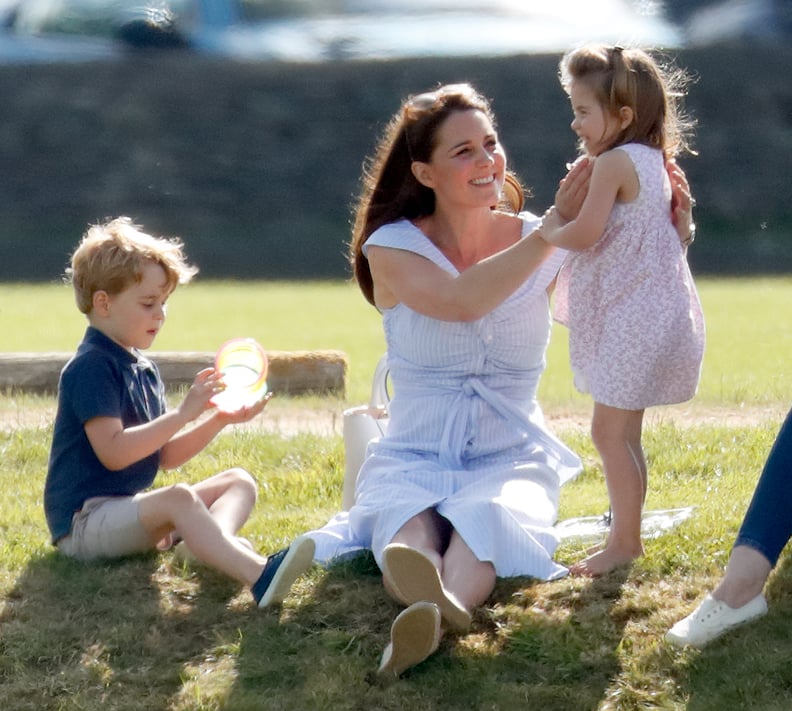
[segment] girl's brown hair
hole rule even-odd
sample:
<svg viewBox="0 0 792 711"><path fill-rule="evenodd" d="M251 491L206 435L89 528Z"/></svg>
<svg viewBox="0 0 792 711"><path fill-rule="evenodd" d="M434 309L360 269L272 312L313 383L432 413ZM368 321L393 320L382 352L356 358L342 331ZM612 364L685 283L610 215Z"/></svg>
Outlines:
<svg viewBox="0 0 792 711"><path fill-rule="evenodd" d="M633 110L634 120L613 139L611 148L631 141L661 149L669 159L685 151L692 152L688 139L694 124L682 111L681 102L690 79L685 72L670 65L663 66L645 51L635 48L623 48L618 46L590 45L568 52L561 61L559 69L561 83L568 92L572 81L583 82L593 91L602 108L615 116L623 106Z"/></svg>

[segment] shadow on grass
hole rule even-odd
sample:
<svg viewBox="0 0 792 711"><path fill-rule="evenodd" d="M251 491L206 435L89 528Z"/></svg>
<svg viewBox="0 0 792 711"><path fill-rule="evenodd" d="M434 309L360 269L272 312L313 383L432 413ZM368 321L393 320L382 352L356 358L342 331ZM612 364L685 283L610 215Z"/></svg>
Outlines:
<svg viewBox="0 0 792 711"><path fill-rule="evenodd" d="M277 628L259 625L245 630L238 661L238 676L228 701L228 709L255 708L255 697L266 709L472 709L541 708L545 711L597 709L619 666L616 655L626 620L615 619L609 609L618 601L625 577L618 573L591 582L573 594L568 583L539 584L529 578L501 579L487 605L476 612L471 630L464 634L446 634L437 653L392 684L383 684L375 675L382 652L389 639L390 625L401 608L385 594L374 558L368 554L326 569L314 569L305 583L306 595L299 582L295 599L287 599ZM543 602L551 591L548 611L534 609L536 587L541 586ZM592 650L592 637L604 642Z"/></svg>
<svg viewBox="0 0 792 711"><path fill-rule="evenodd" d="M566 582L540 583L526 578L500 579L488 604L477 611L468 633L446 635L437 653L388 686L375 676L380 656L389 638L390 625L401 608L384 593L379 571L370 553L326 569L316 568L299 581L283 607L259 611L236 583L208 569L175 570L168 554L135 557L99 564L80 564L54 552L32 559L7 595L0 623L0 708L17 711L59 709L299 709L303 711L357 709L461 709L540 708L544 711L595 710L620 669L616 651L621 643L626 618L615 613L624 577L617 573L582 584Z"/></svg>
<svg viewBox="0 0 792 711"><path fill-rule="evenodd" d="M766 587L769 609L766 616L734 630L700 651L690 650L682 653L679 660L679 685L689 700L686 707L688 711L719 711L723 709L760 709L764 711L785 711L791 707L792 685L792 667L789 660L789 641L792 635L792 556L787 549Z"/></svg>
<svg viewBox="0 0 792 711"><path fill-rule="evenodd" d="M228 600L239 589L235 583L215 575L172 575L160 555L135 556L116 561L88 564L73 561L54 551L31 560L6 596L0 622L0 708L16 711L54 709L167 709L181 690L185 664L198 662L212 652L223 635L236 639L238 626L233 614L228 614Z"/></svg>

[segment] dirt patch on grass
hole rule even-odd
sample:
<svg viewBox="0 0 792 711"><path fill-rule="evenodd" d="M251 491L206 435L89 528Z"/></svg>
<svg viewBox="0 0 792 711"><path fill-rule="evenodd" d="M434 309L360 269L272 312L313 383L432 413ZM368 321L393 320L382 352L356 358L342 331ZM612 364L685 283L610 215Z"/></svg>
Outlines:
<svg viewBox="0 0 792 711"><path fill-rule="evenodd" d="M680 427L705 425L735 427L751 426L763 423L780 423L787 412L787 406L782 404L714 406L705 404L692 403L683 405L649 409L646 415L645 427L649 428L666 423L672 423ZM335 402L328 406L316 405L310 407L288 401L273 400L262 415L253 422L243 426L257 431L277 433L288 437L302 432L326 436L343 434L343 405ZM50 403L20 404L11 399L0 403L0 431L14 431L29 428L46 428L52 425L55 414L55 405ZM548 425L553 431L561 432L570 430L589 431L591 408L583 405L579 408L545 409L545 417Z"/></svg>
<svg viewBox="0 0 792 711"><path fill-rule="evenodd" d="M700 403L691 403L682 405L652 408L646 411L644 423L645 429L667 423L672 423L680 427L705 425L735 427L752 426L767 422L781 422L788 411L788 405L779 403L765 404L716 405ZM545 409L545 416L548 424L553 430L577 429L588 430L590 427L591 407L572 411Z"/></svg>

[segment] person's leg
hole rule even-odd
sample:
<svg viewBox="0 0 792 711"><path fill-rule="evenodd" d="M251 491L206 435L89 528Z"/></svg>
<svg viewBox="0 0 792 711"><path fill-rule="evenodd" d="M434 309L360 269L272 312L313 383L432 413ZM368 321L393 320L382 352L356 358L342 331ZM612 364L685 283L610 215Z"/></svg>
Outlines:
<svg viewBox="0 0 792 711"><path fill-rule="evenodd" d="M73 516L70 533L56 542L59 551L70 557L85 561L91 561L99 559L112 559L147 552L153 548L151 537L139 520L139 496L94 497L87 499L80 511Z"/></svg>
<svg viewBox="0 0 792 711"><path fill-rule="evenodd" d="M437 603L444 616L453 626L464 628L470 624L470 612L486 600L494 588L496 575L493 563L480 561L458 533L451 526L449 522L433 510L427 510L407 522L394 537L383 557L383 584L392 597L403 604L411 604L422 599ZM435 572L428 567L431 562Z"/></svg>
<svg viewBox="0 0 792 711"><path fill-rule="evenodd" d="M191 485L208 509L212 516L224 532L230 535L235 535L247 521L256 503L257 497L257 485L252 476L244 470L239 468L234 468L220 473L198 483Z"/></svg>
<svg viewBox="0 0 792 711"><path fill-rule="evenodd" d="M424 597L444 597L439 571L442 564L442 552L447 544L449 526L447 521L438 515L434 509L427 509L407 521L394 536L382 555L382 579L384 587L389 596L406 608L395 619L391 628L390 641L383 652L378 672L381 677L395 678L411 667L423 661L436 650L442 635L441 622L442 614L438 605ZM412 584L420 581L421 589L415 598ZM424 595L424 581L428 581L430 586L429 595ZM404 587L404 592L399 587L399 583ZM404 560L399 557L408 554ZM417 559L418 569L414 564Z"/></svg>
<svg viewBox="0 0 792 711"><path fill-rule="evenodd" d="M407 521L394 536L390 543L400 543L419 550L432 560L438 570L442 570L442 560L443 554L448 544L451 528L449 522L437 513L436 509L427 509Z"/></svg>
<svg viewBox="0 0 792 711"><path fill-rule="evenodd" d="M205 480L190 485L205 505L222 530L229 535L235 535L247 521L255 505L257 497L257 485L252 476L242 469L234 468L217 474ZM183 537L175 530L156 545L159 549L166 550ZM185 560L189 560L193 554L188 550L179 552ZM251 547L247 541L242 539L242 543ZM185 546L183 541L178 548Z"/></svg>
<svg viewBox="0 0 792 711"><path fill-rule="evenodd" d="M763 554L751 547L741 545L733 548L724 578L712 594L707 594L692 612L672 626L665 635L667 641L680 646L690 645L696 647L702 647L734 628L756 619L766 614L768 608L762 589L772 568L771 564Z"/></svg>
<svg viewBox="0 0 792 711"><path fill-rule="evenodd" d="M198 559L237 580L250 586L260 577L267 559L255 553L222 528L193 487L184 483L141 494L139 501L139 520L155 541L161 540L175 529L189 549Z"/></svg>
<svg viewBox="0 0 792 711"><path fill-rule="evenodd" d="M495 568L492 563L478 560L473 552L458 533L454 531L451 536L449 545L443 557L442 578L444 587L469 611L481 605L488 599L494 588L496 580Z"/></svg>
<svg viewBox="0 0 792 711"><path fill-rule="evenodd" d="M769 454L737 536L724 577L712 594L714 598L723 601L731 607L740 607L761 593L765 583L781 552L792 536L792 409L781 427Z"/></svg>
<svg viewBox="0 0 792 711"><path fill-rule="evenodd" d="M441 517L434 509L427 509L408 520L391 539L390 544L401 544L421 551L433 564L440 572L442 564L442 554L447 544L450 527L447 521ZM392 582L387 575L383 575L383 585L388 595L398 602L406 605L410 604L393 587Z"/></svg>
<svg viewBox="0 0 792 711"><path fill-rule="evenodd" d="M429 558L437 569L445 589L449 592L469 611L481 604L490 596L495 584L495 571L492 563L479 561L461 536L453 529L448 521L433 509L425 511L409 520L397 533L391 542L408 546L419 551ZM384 580L387 589L388 585L387 576Z"/></svg>
<svg viewBox="0 0 792 711"><path fill-rule="evenodd" d="M724 576L713 592L712 597L725 603L732 608L737 608L741 607L757 596L761 594L765 583L773 567L766 557L756 549L745 545L734 546L731 552Z"/></svg>
<svg viewBox="0 0 792 711"><path fill-rule="evenodd" d="M630 411L595 403L592 424L592 439L601 457L611 506L611 527L605 547L572 566L569 570L574 574L595 576L604 574L616 567L630 562L643 553L640 531L642 510L647 488L647 469L641 443L644 410Z"/></svg>
<svg viewBox="0 0 792 711"><path fill-rule="evenodd" d="M409 606L396 617L391 627L390 640L383 653L378 671L379 676L387 680L393 680L410 668L422 662L437 650L442 634L440 609L433 602L419 601Z"/></svg>
<svg viewBox="0 0 792 711"><path fill-rule="evenodd" d="M193 488L184 483L142 494L138 503L138 514L141 525L148 531L153 541L159 539L176 529L189 549L198 559L237 580L249 586L258 606L263 607L280 603L288 593L294 581L308 569L312 563L315 547L313 540L306 536L297 537L288 548L267 557L261 556L237 537L224 531L213 515Z"/></svg>
<svg viewBox="0 0 792 711"><path fill-rule="evenodd" d="M495 574L492 564L479 561L448 521L433 510L427 510L407 522L384 549L382 558L384 586L392 597L408 607L396 619L391 630L391 640L382 657L379 674L396 677L410 667L424 660L436 650L442 635L440 619L453 628L464 630L471 624L470 610L484 602L494 588Z"/></svg>
<svg viewBox="0 0 792 711"><path fill-rule="evenodd" d="M790 411L777 437L766 462L732 550L724 576L712 594L708 594L692 613L675 624L666 634L666 639L675 644L701 647L716 639L731 629L762 616L767 612L767 604L762 591L769 575L775 565L782 550L792 535L792 483L789 476L792 471L792 411Z"/></svg>
<svg viewBox="0 0 792 711"><path fill-rule="evenodd" d="M383 551L382 562L383 584L389 595L402 604L409 605L419 601L428 601L437 604L445 620L455 628L465 629L470 625L471 617L467 607L445 588L442 577L445 566L444 557L447 551L452 529L450 523L432 509L423 511L404 524Z"/></svg>

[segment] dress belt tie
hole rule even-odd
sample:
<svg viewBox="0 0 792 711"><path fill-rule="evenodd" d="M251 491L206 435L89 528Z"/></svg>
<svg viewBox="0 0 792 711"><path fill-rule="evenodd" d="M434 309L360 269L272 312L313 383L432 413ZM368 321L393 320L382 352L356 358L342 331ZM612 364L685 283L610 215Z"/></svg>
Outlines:
<svg viewBox="0 0 792 711"><path fill-rule="evenodd" d="M526 426L526 414L498 392L488 387L478 378L470 378L465 381L450 407L448 416L445 423L439 449L439 458L442 465L449 468L460 468L462 464L462 456L468 443L468 435L472 422L473 410L477 396L486 402L505 419L525 432Z"/></svg>

